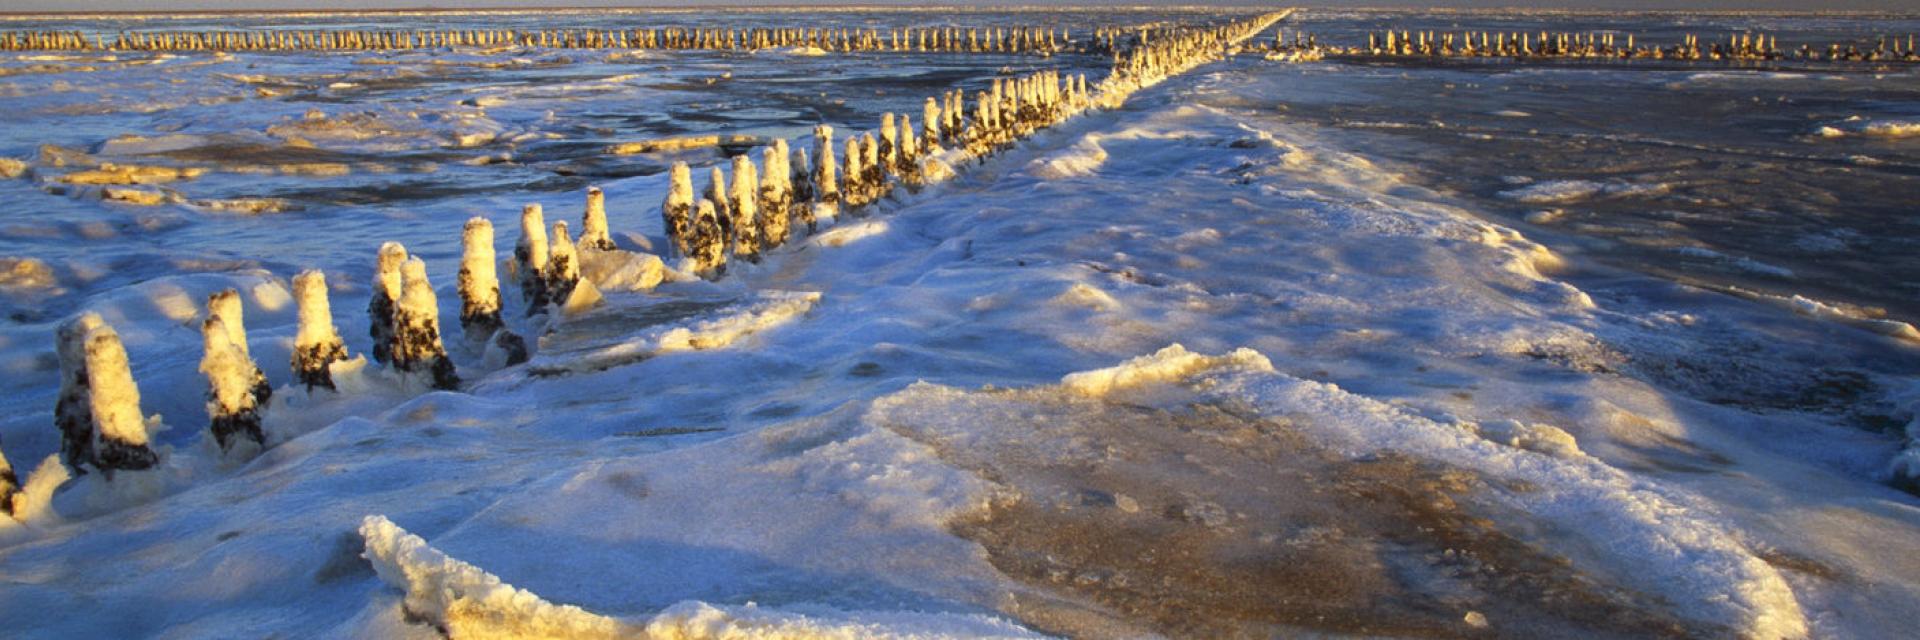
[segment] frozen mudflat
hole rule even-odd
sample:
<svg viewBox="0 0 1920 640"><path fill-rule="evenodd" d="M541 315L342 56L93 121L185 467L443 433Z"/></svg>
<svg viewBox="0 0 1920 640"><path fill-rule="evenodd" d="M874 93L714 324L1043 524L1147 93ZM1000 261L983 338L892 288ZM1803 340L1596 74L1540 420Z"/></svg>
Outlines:
<svg viewBox="0 0 1920 640"><path fill-rule="evenodd" d="M705 170L758 143L612 156L610 144L711 134L784 137L805 148L815 122L857 133L950 87L976 91L1010 71L1107 72L1104 57L650 52L642 56L534 50L41 59L21 54L2 63L0 152L22 162L0 219L2 444L26 488L17 519L0 518L0 635L11 637L1616 637L1897 638L1920 616L1920 500L1893 485L1920 401L1920 339L1899 308L1883 308L1809 269L1700 230L1653 254L1677 262L1633 265L1563 219L1597 225L1611 211L1719 189L1720 172L1662 187L1570 161L1522 181L1496 161L1460 163L1462 175L1437 180L1412 157L1457 142L1403 129L1406 113L1356 105L1389 74L1460 83L1472 70L1273 63L1249 54L1212 62L958 167L952 180L895 193L707 282L670 255L650 289L632 275L598 277L599 306L529 318L510 272L500 271L505 321L534 347L530 361L509 366L458 329L461 223L490 217L499 258L512 257L522 203L543 203L548 221L579 222L587 184L604 188L615 245L666 254L660 210L673 160ZM145 415L161 415L159 471L62 479L52 412L61 384L54 328L80 311L95 311L125 341ZM428 265L446 346L463 382L446 392L367 360L375 249L397 239ZM208 435L202 328L209 294L238 290L252 353L275 390L262 412L266 447L223 456ZM321 268L350 358L330 368L338 393L296 384L287 366L296 338L295 273ZM1858 124L1813 143L1898 159L1913 141ZM1575 117L1521 101L1494 110L1478 99L1435 109L1513 121ZM954 19L1086 26L1091 14L986 13ZM1689 82L1779 83L1762 71L1715 67ZM1289 30L1374 14L1308 11L1278 23ZM1833 240L1878 251L1920 237L1892 227L1883 238ZM1554 82L1606 82L1603 71L1558 70ZM161 194L151 205L112 196L109 187ZM919 23L922 14L880 12L878 25ZM1883 78L1877 92L1912 85L1911 70ZM1200 19L1143 12L1120 23ZM1660 204L1707 216L1700 201Z"/></svg>

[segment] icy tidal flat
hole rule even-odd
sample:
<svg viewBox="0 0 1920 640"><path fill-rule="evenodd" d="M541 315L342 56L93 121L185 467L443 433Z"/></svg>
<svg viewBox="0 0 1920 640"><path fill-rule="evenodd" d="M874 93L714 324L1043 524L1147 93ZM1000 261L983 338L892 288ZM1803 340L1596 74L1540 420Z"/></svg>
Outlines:
<svg viewBox="0 0 1920 640"><path fill-rule="evenodd" d="M1913 70L1599 69L1272 60L1215 46L1141 82L1099 53L457 47L325 53L9 52L0 65L0 362L0 444L22 489L0 520L0 635L11 637L1579 637L1905 637L1920 605L1920 453L1908 450L1920 409L1920 335L1909 322L1914 228L1899 220L1917 153L1899 97L1917 87ZM875 201L794 228L792 240L717 274L675 251L661 214L674 162L737 176L737 154L759 163L775 139L811 151L817 124L852 138L954 89L975 94L1031 73L1086 74L1097 98L980 151L954 143ZM1220 25L1255 15L1241 10L858 12L603 12L305 16L297 24L359 29L679 26L1035 27L1094 37L1101 27ZM69 478L57 461L58 327L93 312L124 342L159 466ZM397 240L426 271L391 274L395 305L437 307L439 340L460 377L450 390L372 360L368 300L386 290L374 252ZM523 204L580 232L589 185L603 190L612 252L567 245L586 292L530 312L518 278ZM1246 41L1305 31L1336 39L1394 23L1578 30L1606 20L1582 14L1315 11L1292 12ZM471 266L461 224L490 218L504 323L532 352L515 364L460 321ZM1585 94L1612 90L1741 112L1723 138L1607 119ZM1614 18L1655 33L1734 26L1821 39L1857 26L1842 17L1654 15ZM313 339L298 315L318 282L349 357L326 368L336 391L309 388L286 364ZM18 19L0 29L275 29L295 16L104 17L67 22ZM260 444L223 452L208 431L209 413L247 404L247 357L267 376ZM238 348L223 338L240 313L209 309L209 297L231 288L245 317ZM1731 159L1745 172L1794 182L1744 188ZM207 375L241 381L210 404Z"/></svg>

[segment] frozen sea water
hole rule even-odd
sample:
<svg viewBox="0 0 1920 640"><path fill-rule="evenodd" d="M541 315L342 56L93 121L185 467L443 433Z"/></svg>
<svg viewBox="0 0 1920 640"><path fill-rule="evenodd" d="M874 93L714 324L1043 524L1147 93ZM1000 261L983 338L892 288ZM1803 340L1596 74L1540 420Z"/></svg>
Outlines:
<svg viewBox="0 0 1920 640"><path fill-rule="evenodd" d="M341 330L355 354L366 352L366 284L377 242L398 238L429 262L448 319L460 221L492 216L506 256L520 203L544 203L551 221L577 217L587 183L606 188L614 234L625 247L657 247L665 161L722 162L724 150L609 160L606 143L706 131L802 136L816 120L857 131L953 82L971 88L1006 70L1055 67L1101 74L1104 59L654 54L640 60L545 53L424 56L179 56L178 84L148 68L22 71L11 117L48 126L6 128L7 154L36 162L36 178L12 181L8 254L46 261L54 280L8 299L6 454L24 472L53 450L51 323L81 308L99 310L127 336L149 413L163 413L178 467L142 486L75 482L32 527L0 530L0 623L26 637L295 635L433 638L423 616L505 633L517 622L631 630L958 637L1299 635L1900 637L1920 605L1920 503L1882 482L1914 410L1914 346L1812 307L1716 293L1645 259L1609 259L1581 229L1523 222L1525 211L1638 202L1678 193L1583 164L1525 173L1502 161L1456 162L1458 177L1401 148L1448 149L1397 111L1343 119L1328 114L1446 78L1563 73L1274 65L1251 56L1212 64L1043 134L940 185L901 196L714 283L674 282L554 326L529 365L484 372L475 353L454 353L470 382L457 394L405 387L376 368L343 370L344 397L282 389L267 421L274 447L244 463L213 460L202 432L197 317L208 292L241 288L256 359L282 385L294 317L284 281L299 267L327 268ZM207 175L165 183L188 203L137 207L44 190L45 142L88 154L213 164ZM1751 261L1817 280L1819 270L1723 245L1739 233L1702 226L1690 250L1646 253L1679 264ZM1562 99L1463 106L1490 119L1545 118ZM285 199L289 211L237 216L192 200ZM99 73L134 98L69 95ZM450 612L452 597L489 604Z"/></svg>
<svg viewBox="0 0 1920 640"><path fill-rule="evenodd" d="M1911 65L1761 64L1681 65L1645 60L1625 65L1566 63L1521 66L1477 61L1302 65L1292 69L1298 93L1270 105L1292 117L1348 133L1347 143L1423 184L1474 200L1477 209L1514 224L1528 218L1541 223L1529 232L1566 236L1565 248L1604 262L1711 288L1759 291L1782 297L1802 295L1909 322L1920 317L1920 263L1911 259L1920 141L1899 134L1920 112L1920 71ZM1871 49L1881 37L1900 41L1920 30L1920 19L1903 14L1850 16L1614 14L1513 15L1496 12L1352 12L1311 9L1295 17L1291 26L1339 42L1363 41L1368 29L1517 32L1635 33L1642 45L1671 43L1688 33L1723 42L1729 32L1774 34L1783 49L1841 43Z"/></svg>

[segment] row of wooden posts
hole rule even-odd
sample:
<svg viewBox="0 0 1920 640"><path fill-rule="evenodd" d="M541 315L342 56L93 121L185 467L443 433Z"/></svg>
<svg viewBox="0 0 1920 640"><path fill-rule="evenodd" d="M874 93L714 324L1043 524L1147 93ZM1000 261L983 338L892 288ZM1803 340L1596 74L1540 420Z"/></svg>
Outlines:
<svg viewBox="0 0 1920 640"><path fill-rule="evenodd" d="M731 158L732 179L720 166L711 169L706 187L695 194L690 168L683 162L672 166L669 192L662 206L663 224L671 250L694 261L698 273L713 279L725 274L728 258L758 262L763 251L781 246L801 225L812 233L821 219L832 219L845 212L857 215L861 206L881 199L898 186L917 187L947 170L937 155L947 148L964 148L967 157L981 158L1039 129L1056 123L1093 103L1085 75L1065 76L1054 70L1013 78L998 78L973 98L971 111L964 91L955 90L925 99L918 131L910 115L883 114L878 130L846 138L844 155L839 155L832 126L822 124L815 127L812 153L803 148L791 149L783 138L766 145L758 165L747 153Z"/></svg>
<svg viewBox="0 0 1920 640"><path fill-rule="evenodd" d="M1530 32L1448 32L1392 30L1368 33L1365 46L1323 45L1316 37L1296 31L1291 41L1281 31L1267 48L1274 53L1305 53L1351 57L1418 57L1548 59L1616 59L1766 61L1788 60L1920 62L1913 35L1902 38L1878 37L1875 47L1867 50L1855 44L1832 44L1823 49L1804 44L1796 49L1781 49L1776 35L1747 33L1729 34L1725 42L1705 42L1696 35L1684 35L1679 42L1666 46L1639 44L1634 34Z"/></svg>
<svg viewBox="0 0 1920 640"><path fill-rule="evenodd" d="M1093 39L1076 42L1069 28L1036 27L776 28L695 28L673 27L617 29L544 29L390 30L288 29L129 32L90 35L76 31L15 31L0 33L0 50L15 51L336 51L435 49L453 47L531 47L565 49L631 49L742 50L807 47L837 52L936 52L1040 54L1105 51L1117 41L1119 31L1101 30Z"/></svg>
<svg viewBox="0 0 1920 640"><path fill-rule="evenodd" d="M800 223L811 233L822 219L857 214L899 187L925 184L951 168L946 162L981 158L1092 106L1117 104L1128 92L1226 53L1227 49L1285 15L1275 13L1217 28L1156 29L1096 87L1053 70L996 80L969 105L961 91L950 91L925 102L919 131L907 117L883 116L879 131L848 137L844 163L836 160L831 128L821 124L815 132L816 165L802 149L790 153L783 140L765 147L761 166L746 154L732 158L732 182L716 167L704 195L695 200L687 164L676 163L661 211L671 246L708 278L723 275L727 256L750 260L785 241ZM62 437L60 460L74 474L140 471L160 465L123 343L117 332L96 313L85 312L59 325L55 338L61 385L53 417ZM400 375L438 389L455 389L460 381L442 341L437 299L424 262L390 241L378 250L368 307L373 358ZM222 450L267 447L260 413L275 392L249 352L239 292L229 289L210 295L201 327L210 433ZM582 253L618 251L608 230L603 192L590 187L577 240L562 220L549 227L539 204L522 209L521 233L510 264L531 315L567 302L581 282ZM503 321L493 225L477 216L463 226L463 253L458 278L463 338L475 349L499 351L509 365L527 359L527 345ZM299 320L290 361L295 381L308 389L336 389L332 366L350 356L335 326L324 272L308 269L292 279ZM12 514L20 482L0 453L0 514Z"/></svg>

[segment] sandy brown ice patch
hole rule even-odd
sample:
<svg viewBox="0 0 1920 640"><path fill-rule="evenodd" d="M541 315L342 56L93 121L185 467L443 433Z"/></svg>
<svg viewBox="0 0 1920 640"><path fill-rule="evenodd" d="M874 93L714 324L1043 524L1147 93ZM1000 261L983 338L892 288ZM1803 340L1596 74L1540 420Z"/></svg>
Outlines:
<svg viewBox="0 0 1920 640"><path fill-rule="evenodd" d="M882 416L888 427L933 446L945 460L994 480L1009 490L984 513L954 526L955 532L982 545L996 569L1030 588L1016 593L1006 612L1039 629L1073 638L1151 633L1181 638L1297 637L1303 635L1419 637L1684 637L1729 635L1673 618L1657 599L1597 580L1562 558L1506 533L1533 530L1525 515L1496 507L1499 492L1527 492L1528 487L1504 486L1476 474L1399 454L1352 461L1313 446L1290 424L1206 404L1170 411L1071 397L1046 389L943 394L931 408Z"/></svg>

